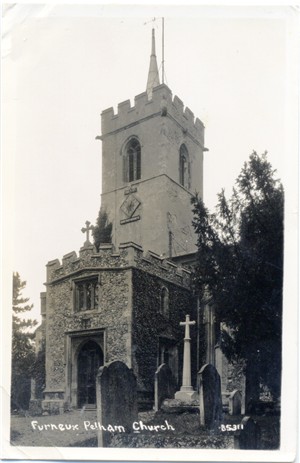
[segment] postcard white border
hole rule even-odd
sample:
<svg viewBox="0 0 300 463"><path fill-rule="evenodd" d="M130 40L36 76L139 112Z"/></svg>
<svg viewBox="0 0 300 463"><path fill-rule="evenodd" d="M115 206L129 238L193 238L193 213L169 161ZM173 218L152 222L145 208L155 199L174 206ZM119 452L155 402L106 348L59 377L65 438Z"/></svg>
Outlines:
<svg viewBox="0 0 300 463"><path fill-rule="evenodd" d="M274 6L274 15L285 13L289 24L287 37L289 54L288 64L289 78L286 105L286 135L288 139L289 155L287 162L287 177L292 180L286 188L285 235L285 260L283 344L283 393L281 423L281 450L267 451L177 449L141 449L71 448L17 447L9 445L10 422L9 415L9 382L10 360L7 356L7 348L10 344L9 322L6 316L2 326L2 355L3 359L2 378L2 407L3 441L2 458L7 459L25 460L29 459L62 461L67 460L147 461L237 461L286 462L295 460L296 448L298 395L297 372L298 338L298 317L297 312L298 300L298 161L299 115L298 111L299 91L299 44L297 38L299 23L299 10L295 7L283 5L281 12ZM2 311L11 305L10 297L11 289L10 275L5 269L10 268L9 241L11 222L10 215L11 199L8 186L5 182L1 183L5 189L2 193L3 209L3 223L9 225L2 230L2 260L3 264L2 275ZM153 15L153 6L156 14L162 16L170 13L170 3L153 1L151 6L138 5L134 14L138 15L138 9L143 8L143 15ZM108 15L117 13L126 16L126 5L111 7L112 2L89 1L89 4L111 5L105 10ZM12 176L13 168L5 152L2 161L4 175ZM219 2L223 6L207 7L207 15L218 14L224 14L224 2ZM245 7L244 14L254 11L252 7ZM82 2L65 1L64 4L78 4ZM190 4L199 5L204 3L191 1ZM175 6L171 14L178 14ZM175 1L171 3L180 6L181 2ZM273 6L277 2L270 2Z"/></svg>

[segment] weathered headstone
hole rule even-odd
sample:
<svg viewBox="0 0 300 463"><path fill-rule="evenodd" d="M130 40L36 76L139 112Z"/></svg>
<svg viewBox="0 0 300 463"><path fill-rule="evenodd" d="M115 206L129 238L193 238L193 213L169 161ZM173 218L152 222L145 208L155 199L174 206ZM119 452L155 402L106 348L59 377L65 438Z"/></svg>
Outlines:
<svg viewBox="0 0 300 463"><path fill-rule="evenodd" d="M222 409L221 386L220 377L215 367L210 364L205 364L198 373L199 377L199 381L200 395L199 399L200 413L200 424L205 426L206 428L211 429L218 427L222 418Z"/></svg>
<svg viewBox="0 0 300 463"><path fill-rule="evenodd" d="M241 430L235 433L234 438L234 449L245 449L252 450L260 449L261 433L260 426L249 416L245 416L241 423Z"/></svg>
<svg viewBox="0 0 300 463"><path fill-rule="evenodd" d="M136 379L132 369L129 369L126 364L120 361L114 361L101 367L97 375L97 383L96 387L97 395L97 413L98 447L109 447L110 439L115 433L126 432L131 432L132 428L133 422L137 420L137 396Z"/></svg>
<svg viewBox="0 0 300 463"><path fill-rule="evenodd" d="M169 366L164 363L160 365L155 374L155 403L154 407L155 411L159 410L163 401L168 398L173 398L176 391L176 382L171 370Z"/></svg>
<svg viewBox="0 0 300 463"><path fill-rule="evenodd" d="M241 414L242 398L240 391L236 390L234 390L229 396L229 411L228 409L229 415L239 415Z"/></svg>

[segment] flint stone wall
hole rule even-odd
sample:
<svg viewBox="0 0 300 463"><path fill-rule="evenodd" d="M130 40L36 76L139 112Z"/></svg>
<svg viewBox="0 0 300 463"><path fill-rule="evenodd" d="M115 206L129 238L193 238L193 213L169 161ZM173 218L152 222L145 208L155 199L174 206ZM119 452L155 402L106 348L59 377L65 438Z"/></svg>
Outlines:
<svg viewBox="0 0 300 463"><path fill-rule="evenodd" d="M144 254L142 249L133 243L128 243L121 246L116 253L112 246L107 245L97 253L92 246L82 247L78 256L73 251L62 258L62 265L58 260L50 261L47 267L45 330L46 344L46 399L64 399L66 390L66 370L70 368L66 345L68 337L86 332L101 333L105 357L104 362L119 360L133 367L140 389L148 391L154 396L154 375L157 368L157 350L159 335L178 341L183 340L183 334L179 327L179 322L184 320L186 310L190 310L191 303L189 287L190 272L177 266L153 253ZM94 310L76 311L74 307L74 280L90 276L97 276L99 283L99 308ZM170 316L165 319L160 312L160 295L162 286L167 287L170 293Z"/></svg>
<svg viewBox="0 0 300 463"><path fill-rule="evenodd" d="M192 303L192 298L191 291L185 286L172 283L171 272L166 275L166 270L162 268L158 268L155 274L150 274L149 269L150 262L145 262L143 271L139 268L133 270L132 278L133 288L133 321L132 330L133 356L133 368L137 378L139 391L150 392L154 399L154 381L155 373L159 365L157 360L159 340L161 338L168 340L178 346L178 363L179 367L177 377L180 382L182 373L182 363L184 330L180 327L179 323L185 319L186 313L190 313L194 317L193 311L197 305ZM164 286L169 292L169 315L164 315L160 310L160 299L161 291ZM196 330L191 330L192 346L192 376L196 379ZM176 278L181 278L178 274ZM169 278L165 278L168 274Z"/></svg>
<svg viewBox="0 0 300 463"><path fill-rule="evenodd" d="M107 355L105 361L121 360L128 361L128 343L130 319L129 282L130 278L126 251L122 250L118 254L114 254L111 247L96 254L92 248L81 248L79 259L75 253L69 253L62 259L62 266L58 260L50 262L47 267L46 323L46 399L54 398L55 393L65 391L65 367L67 361L65 339L68 333L83 331L87 329L106 332L106 351ZM84 311L76 311L74 307L74 293L73 279L82 277L97 276L100 282L99 293L99 309Z"/></svg>

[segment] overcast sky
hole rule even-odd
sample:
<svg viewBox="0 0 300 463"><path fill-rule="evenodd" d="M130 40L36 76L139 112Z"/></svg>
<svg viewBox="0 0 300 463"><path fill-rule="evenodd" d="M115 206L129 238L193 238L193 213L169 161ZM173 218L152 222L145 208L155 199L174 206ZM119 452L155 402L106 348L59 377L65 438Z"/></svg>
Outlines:
<svg viewBox="0 0 300 463"><path fill-rule="evenodd" d="M209 150L204 156L204 202L212 209L217 201L216 195L224 186L228 195L242 166L253 150L269 152L269 159L283 182L289 199L295 197L295 184L297 168L291 108L294 78L292 65L293 51L291 44L294 10L288 7L216 7L134 7L120 8L97 6L76 6L24 5L8 5L4 12L3 62L4 66L3 104L5 117L3 124L5 237L10 239L5 243L6 274L15 269L27 283L26 294L35 305L34 317L39 315L39 292L45 290L45 263L83 246L84 238L81 229L87 219L94 223L100 206L101 180L101 142L94 139L100 132L100 115L103 110L127 99L133 100L135 95L145 91L150 54L152 26L156 31L157 57L161 63L161 16L165 16L165 58L166 84L205 124L205 143Z"/></svg>

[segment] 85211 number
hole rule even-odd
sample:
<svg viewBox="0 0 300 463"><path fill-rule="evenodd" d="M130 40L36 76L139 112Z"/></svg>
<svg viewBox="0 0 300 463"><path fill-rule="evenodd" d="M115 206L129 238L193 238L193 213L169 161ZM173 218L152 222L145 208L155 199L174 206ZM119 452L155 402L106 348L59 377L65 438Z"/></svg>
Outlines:
<svg viewBox="0 0 300 463"><path fill-rule="evenodd" d="M218 428L223 432L226 431L233 431L242 430L243 428L243 424L220 424L222 425Z"/></svg>

